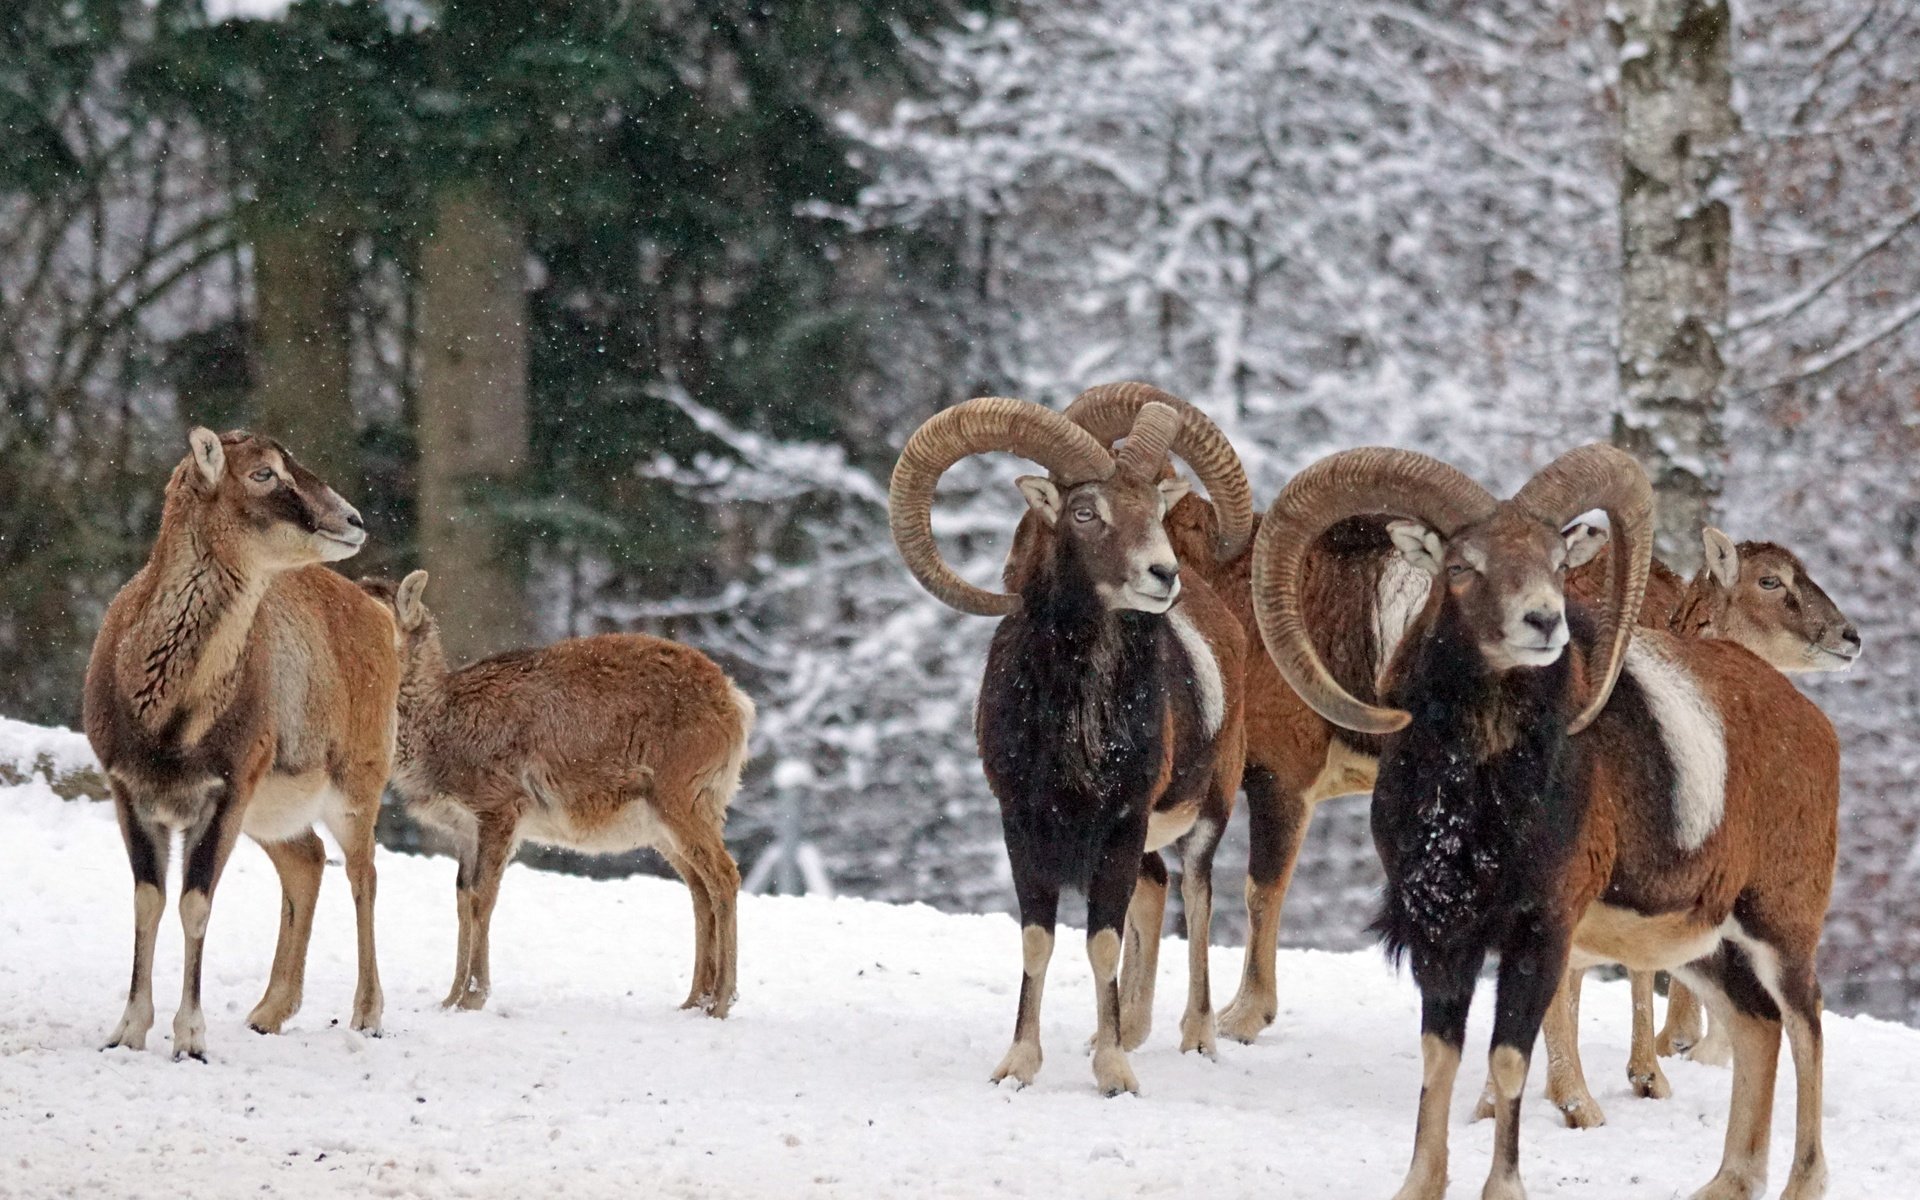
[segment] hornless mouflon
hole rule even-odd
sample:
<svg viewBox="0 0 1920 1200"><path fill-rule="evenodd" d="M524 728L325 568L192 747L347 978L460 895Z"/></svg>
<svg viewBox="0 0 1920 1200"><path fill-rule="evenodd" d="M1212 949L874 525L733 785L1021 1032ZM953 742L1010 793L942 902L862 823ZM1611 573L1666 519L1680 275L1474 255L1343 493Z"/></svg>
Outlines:
<svg viewBox="0 0 1920 1200"><path fill-rule="evenodd" d="M388 614L353 584L320 564L353 556L367 536L359 513L275 441L247 433L192 430L189 453L167 483L160 530L146 563L112 600L92 652L85 685L84 725L110 786L134 878L135 933L132 980L126 1009L108 1044L142 1050L153 1019L152 965L172 838L180 835L184 864L179 910L186 941L182 998L173 1026L174 1056L204 1058L206 1043L201 998L202 953L215 885L242 830L262 845L278 870L283 892L279 936L268 989L247 1020L257 1032L276 1033L301 1005L306 955L326 854L313 826L324 822L342 848L358 921L359 974L351 1016L352 1028L378 1034L383 1004L374 946L374 829L392 754L399 668Z"/></svg>

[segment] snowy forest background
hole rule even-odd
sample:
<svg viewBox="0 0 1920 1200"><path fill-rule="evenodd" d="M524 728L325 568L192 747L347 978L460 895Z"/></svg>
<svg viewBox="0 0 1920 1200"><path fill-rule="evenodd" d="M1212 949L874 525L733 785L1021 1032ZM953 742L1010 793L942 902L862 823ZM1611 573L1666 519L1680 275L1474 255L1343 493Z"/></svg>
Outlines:
<svg viewBox="0 0 1920 1200"><path fill-rule="evenodd" d="M1613 434L1621 400L1622 69L1649 52L1620 22L1659 0L1236 0L965 3L959 0L228 1L14 0L0 30L0 713L74 725L85 658L103 606L145 555L162 483L193 423L271 431L367 513L373 541L352 574L426 568L456 656L604 629L646 629L702 645L761 702L755 762L729 832L746 867L792 815L838 891L970 911L1010 906L996 812L974 759L969 711L991 624L945 611L909 582L885 533L885 479L904 436L939 405L992 392L1059 405L1094 381L1145 378L1196 401L1229 430L1265 504L1291 472L1330 450L1365 442L1414 446L1507 489L1567 446ZM1920 1018L1920 816L1915 807L1920 499L1920 11L1902 0L1742 0L1725 34L1735 127L1713 148L1727 314L1709 324L1718 384L1700 470L1729 533L1791 545L1864 632L1866 656L1851 673L1802 680L1841 730L1846 768L1840 876L1822 967L1833 1006ZM1322 807L1287 907L1287 942L1360 946L1375 879L1362 799ZM1010 462L973 462L951 476L937 526L976 581L992 577L1018 512ZM1221 853L1221 890L1237 896L1242 840Z"/></svg>

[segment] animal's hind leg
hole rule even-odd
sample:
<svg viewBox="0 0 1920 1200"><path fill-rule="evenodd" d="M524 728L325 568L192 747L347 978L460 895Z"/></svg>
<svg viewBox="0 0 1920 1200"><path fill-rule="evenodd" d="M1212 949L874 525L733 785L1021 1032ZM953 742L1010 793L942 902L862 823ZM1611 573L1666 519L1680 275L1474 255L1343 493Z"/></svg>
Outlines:
<svg viewBox="0 0 1920 1200"><path fill-rule="evenodd" d="M1763 1192L1766 1180L1773 1098L1777 1073L1781 1025L1778 1008L1754 974L1744 954L1735 947L1723 944L1716 954L1685 967L1688 983L1708 1001L1715 1021L1727 1029L1734 1051L1734 1073L1722 1163L1713 1179L1693 1195L1692 1200L1752 1200Z"/></svg>
<svg viewBox="0 0 1920 1200"><path fill-rule="evenodd" d="M1182 891L1186 918L1189 961L1189 986L1187 1007L1181 1023L1181 1052L1197 1051L1209 1058L1216 1057L1215 1020L1211 1007L1209 961L1212 890L1212 861L1222 833L1221 824L1202 816L1182 844Z"/></svg>
<svg viewBox="0 0 1920 1200"><path fill-rule="evenodd" d="M1632 1026L1630 1056L1627 1068L1628 1079L1636 1094L1644 1098L1664 1099L1671 1096L1671 1087L1658 1062L1653 1027L1654 971L1632 971L1630 975L1632 998Z"/></svg>
<svg viewBox="0 0 1920 1200"><path fill-rule="evenodd" d="M680 1007L685 1010L711 1003L717 970L715 959L715 935L712 906L705 877L683 856L673 849L661 846L661 853L688 887L694 919L695 949L692 979L688 996Z"/></svg>
<svg viewBox="0 0 1920 1200"><path fill-rule="evenodd" d="M1037 869L1015 836L1008 837L1008 849L1020 911L1022 928L1022 976L1013 1042L990 1078L995 1083L1011 1078L1019 1088L1031 1084L1042 1062L1039 1020L1046 973L1053 949L1060 885Z"/></svg>
<svg viewBox="0 0 1920 1200"><path fill-rule="evenodd" d="M701 992L696 1004L715 1018L724 1018L729 1012L737 987L737 899L740 883L738 868L725 846L722 831L713 816L690 810L684 819L674 822L669 829L677 844L676 849L692 873L688 886L695 892L694 905L698 921L703 898L697 893L704 888L708 928L708 976L703 987L697 963L695 985Z"/></svg>
<svg viewBox="0 0 1920 1200"><path fill-rule="evenodd" d="M148 825L132 812L131 804L115 787L115 805L134 880L134 951L128 997L122 1018L108 1040L106 1048L122 1047L142 1051L153 1021L152 966L158 929L165 905L164 893L170 845L170 832L163 826Z"/></svg>
<svg viewBox="0 0 1920 1200"><path fill-rule="evenodd" d="M260 843L275 867L283 890L279 932L268 988L247 1019L249 1027L262 1034L279 1033L285 1022L299 1010L303 999L305 966L317 900L325 865L325 849L318 835L310 829L285 841Z"/></svg>
<svg viewBox="0 0 1920 1200"><path fill-rule="evenodd" d="M1282 908L1313 808L1299 793L1283 789L1271 770L1248 762L1243 777L1249 817L1250 850L1245 892L1249 921L1244 967L1235 997L1220 1014L1219 1031L1238 1042L1250 1043L1274 1020L1277 1013L1276 954Z"/></svg>
<svg viewBox="0 0 1920 1200"><path fill-rule="evenodd" d="M1823 1040L1821 996L1811 957L1792 962L1783 955L1776 990L1796 1074L1796 1133L1792 1165L1781 1200L1818 1200L1826 1194L1827 1178L1822 1131L1823 1079Z"/></svg>
<svg viewBox="0 0 1920 1200"><path fill-rule="evenodd" d="M1163 858L1156 850L1144 854L1126 917L1125 945L1120 976L1121 1015L1120 1020L1121 1046L1130 1052L1145 1043L1151 1029L1153 1004L1168 888L1168 873Z"/></svg>
<svg viewBox="0 0 1920 1200"><path fill-rule="evenodd" d="M1655 1040L1655 1051L1658 1056L1683 1055L1700 1043L1704 1032L1703 1011L1698 996L1676 977L1670 979L1665 1021Z"/></svg>

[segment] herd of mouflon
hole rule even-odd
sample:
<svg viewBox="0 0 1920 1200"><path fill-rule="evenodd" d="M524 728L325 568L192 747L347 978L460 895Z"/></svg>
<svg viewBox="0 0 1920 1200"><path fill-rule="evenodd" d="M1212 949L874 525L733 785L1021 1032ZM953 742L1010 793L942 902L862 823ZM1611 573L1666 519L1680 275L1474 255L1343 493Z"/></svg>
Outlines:
<svg viewBox="0 0 1920 1200"><path fill-rule="evenodd" d="M959 611L998 618L975 711L978 752L1001 813L1021 924L1021 981L1012 1043L991 1079L1027 1085L1041 1068L1040 1009L1062 888L1084 893L1097 1022L1090 1063L1102 1093L1138 1091L1128 1055L1148 1038L1169 875L1161 850L1175 849L1190 953L1180 1048L1213 1056L1218 1035L1251 1042L1277 1015L1275 955L1281 909L1309 819L1322 799L1367 791L1386 884L1374 929L1419 985L1423 1066L1412 1159L1398 1200L1436 1200L1446 1192L1449 1108L1475 985L1493 963L1495 1019L1478 1115L1495 1121L1488 1200L1519 1198L1518 1113L1534 1045L1545 1032L1548 1100L1577 1128L1605 1120L1584 1079L1576 1038L1580 980L1589 965L1621 964L1634 981L1630 1081L1641 1096L1670 1094L1658 1057L1678 1052L1734 1066L1723 1161L1697 1200L1749 1200L1764 1189L1781 1032L1793 1058L1797 1122L1785 1200L1823 1196L1821 995L1813 967L1836 862L1839 747L1829 722L1784 676L1846 667L1860 652L1859 634L1788 549L1701 529L1705 566L1688 581L1652 557L1653 492L1635 460L1603 444L1569 450L1503 501L1449 465L1410 450L1364 448L1329 455L1295 476L1262 516L1232 445L1198 408L1143 383L1090 388L1062 412L1012 398L977 398L937 413L908 439L890 483L890 525L903 562L930 594ZM701 652L647 635L607 634L450 665L425 596L426 573L353 583L325 565L354 556L368 536L358 512L270 437L196 429L169 481L152 553L107 609L85 679L85 730L108 778L134 878L133 984L109 1045L142 1050L154 1019L152 965L174 835L182 860L183 988L172 1031L174 1057L206 1057L201 964L212 895L241 832L261 845L279 873L284 904L268 986L247 1024L273 1034L299 1009L327 827L342 848L359 932L353 1028L378 1033L384 1006L375 947L374 823L387 786L458 848L456 962L446 1006L479 1009L488 998L490 920L505 867L523 839L597 854L655 847L689 885L695 922L689 1006L723 1018L735 998L738 871L722 836L755 719L753 702ZM966 582L941 558L930 524L937 480L960 459L995 451L1035 462L998 592ZM1216 1016L1207 966L1212 856L1241 793L1250 817L1249 942L1237 994ZM1670 973L1666 1027L1654 1033L1654 983Z"/></svg>

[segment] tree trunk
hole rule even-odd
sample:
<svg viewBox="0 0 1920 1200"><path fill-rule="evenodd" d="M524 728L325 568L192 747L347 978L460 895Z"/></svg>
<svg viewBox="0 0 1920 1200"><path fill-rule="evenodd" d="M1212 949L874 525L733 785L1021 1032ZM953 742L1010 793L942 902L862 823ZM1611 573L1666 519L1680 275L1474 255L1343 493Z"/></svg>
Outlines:
<svg viewBox="0 0 1920 1200"><path fill-rule="evenodd" d="M353 503L361 486L357 425L350 388L351 234L319 216L296 223L263 221L251 237L256 315L254 337L257 370L250 419L255 431L278 438L304 464Z"/></svg>
<svg viewBox="0 0 1920 1200"><path fill-rule="evenodd" d="M1722 486L1722 400L1718 391L1724 368L1715 342L1724 331L1728 307L1730 213L1719 192L1728 149L1738 127L1731 103L1730 49L1731 21L1725 0L1621 0L1611 27L1619 56L1622 127L1621 225L1623 274L1619 353L1622 410L1616 414L1613 441L1636 455L1651 475L1658 500L1654 549L1674 568L1691 573L1701 562L1700 526L1710 520Z"/></svg>
<svg viewBox="0 0 1920 1200"><path fill-rule="evenodd" d="M522 229L496 197L477 186L446 191L437 201L435 227L421 254L420 379L418 398L418 535L421 557L433 580L427 597L439 621L450 657L456 664L525 644L532 633L522 572L488 500L521 476L527 464L529 432L525 241Z"/></svg>

